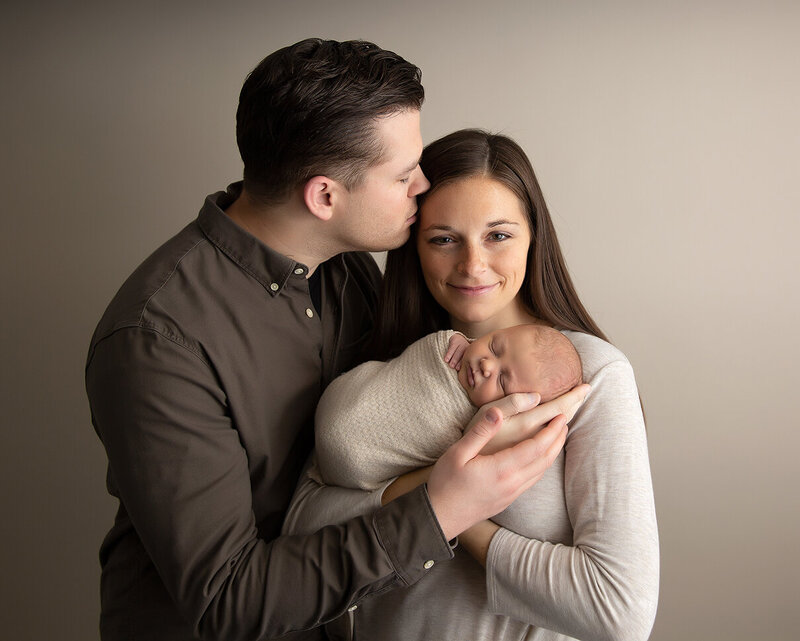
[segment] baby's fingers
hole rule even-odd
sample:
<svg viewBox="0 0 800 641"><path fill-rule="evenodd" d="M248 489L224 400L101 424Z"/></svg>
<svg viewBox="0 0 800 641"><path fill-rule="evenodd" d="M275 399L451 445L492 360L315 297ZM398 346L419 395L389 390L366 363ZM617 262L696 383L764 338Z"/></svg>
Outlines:
<svg viewBox="0 0 800 641"><path fill-rule="evenodd" d="M451 338L446 352L444 357L444 361L452 366L451 361L452 357L458 352L459 343Z"/></svg>

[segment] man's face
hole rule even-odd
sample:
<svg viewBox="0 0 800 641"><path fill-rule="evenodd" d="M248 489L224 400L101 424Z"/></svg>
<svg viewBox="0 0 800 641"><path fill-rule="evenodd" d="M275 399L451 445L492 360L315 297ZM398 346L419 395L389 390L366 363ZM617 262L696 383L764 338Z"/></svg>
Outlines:
<svg viewBox="0 0 800 641"><path fill-rule="evenodd" d="M337 234L344 245L353 250L368 251L381 251L398 247L408 239L411 226L416 219L417 204L416 197L428 189L430 185L418 164L422 149L422 142L420 130L420 112L416 110L408 110L377 119L376 134L384 152L383 161L367 170L361 183L346 193L337 227Z"/></svg>

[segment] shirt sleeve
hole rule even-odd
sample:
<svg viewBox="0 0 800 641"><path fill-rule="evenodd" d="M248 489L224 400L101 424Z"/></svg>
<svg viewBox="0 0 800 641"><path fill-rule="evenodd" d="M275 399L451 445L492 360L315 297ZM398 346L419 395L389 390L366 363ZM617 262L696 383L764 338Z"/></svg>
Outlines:
<svg viewBox="0 0 800 641"><path fill-rule="evenodd" d="M316 455L312 453L302 473L283 524L282 534L308 534L328 525L343 523L351 518L380 509L383 492L395 479L387 479L377 490L366 490L340 487L323 483L316 462Z"/></svg>
<svg viewBox="0 0 800 641"><path fill-rule="evenodd" d="M659 566L658 537L644 423L632 370L627 361L613 361L602 367L590 382L593 391L573 421L565 447L565 495L567 511L573 527L573 540L571 546L529 539L505 529L498 530L490 545L487 561L487 588L490 612L506 615L586 641L607 640L642 641L648 638L654 620L658 596Z"/></svg>
<svg viewBox="0 0 800 641"><path fill-rule="evenodd" d="M452 553L439 527L423 487L385 507L305 536L282 536L270 541L259 538L254 516L247 456L238 436L226 398L207 362L177 339L142 328L125 328L98 342L87 366L87 385L95 427L104 444L109 462L109 486L120 500L142 544L175 604L200 638L230 640L280 636L290 631L310 629L338 616L368 594L395 585L410 585L426 574L426 561L452 558Z"/></svg>

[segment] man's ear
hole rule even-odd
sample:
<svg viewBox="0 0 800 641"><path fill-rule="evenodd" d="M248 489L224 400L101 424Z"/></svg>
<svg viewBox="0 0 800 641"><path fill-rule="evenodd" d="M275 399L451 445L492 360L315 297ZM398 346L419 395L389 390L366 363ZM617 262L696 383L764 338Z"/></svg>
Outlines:
<svg viewBox="0 0 800 641"><path fill-rule="evenodd" d="M321 175L310 178L305 184L303 191L303 197L306 206L311 213L322 221L329 221L333 214L333 206L340 186L338 182L327 177Z"/></svg>

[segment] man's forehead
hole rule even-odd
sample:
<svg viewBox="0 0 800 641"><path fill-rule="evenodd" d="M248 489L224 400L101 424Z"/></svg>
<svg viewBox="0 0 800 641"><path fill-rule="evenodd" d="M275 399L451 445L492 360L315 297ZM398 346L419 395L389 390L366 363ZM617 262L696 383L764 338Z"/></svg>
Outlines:
<svg viewBox="0 0 800 641"><path fill-rule="evenodd" d="M384 150L384 162L409 163L412 170L416 165L422 150L422 140L419 122L420 112L416 110L405 110L379 118L376 124L376 130Z"/></svg>

